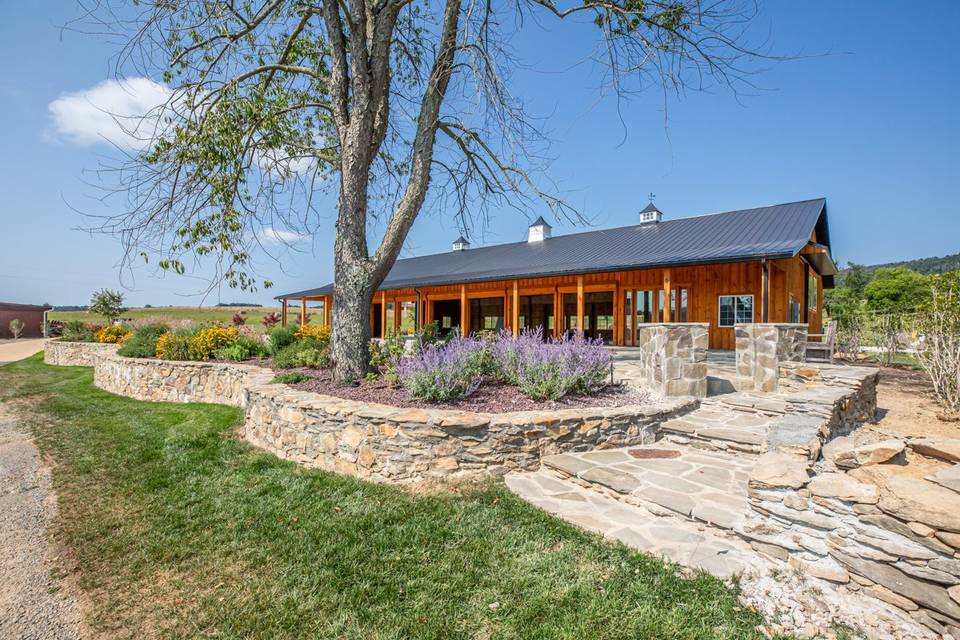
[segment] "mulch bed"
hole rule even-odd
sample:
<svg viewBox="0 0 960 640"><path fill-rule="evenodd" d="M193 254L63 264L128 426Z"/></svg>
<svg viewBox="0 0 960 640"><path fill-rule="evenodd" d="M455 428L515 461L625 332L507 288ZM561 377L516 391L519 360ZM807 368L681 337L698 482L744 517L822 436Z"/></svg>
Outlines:
<svg viewBox="0 0 960 640"><path fill-rule="evenodd" d="M371 382L365 380L355 385L345 385L334 381L330 370L299 369L276 370L278 374L299 371L312 379L289 386L294 388L351 400L382 404L404 408L429 408L491 413L540 410L555 410L590 407L616 407L630 405L650 405L656 403L656 398L648 392L621 385L611 385L594 395L566 396L558 401L537 401L530 399L513 386L497 383L485 383L472 395L459 402L431 403L411 400L404 389L382 380Z"/></svg>

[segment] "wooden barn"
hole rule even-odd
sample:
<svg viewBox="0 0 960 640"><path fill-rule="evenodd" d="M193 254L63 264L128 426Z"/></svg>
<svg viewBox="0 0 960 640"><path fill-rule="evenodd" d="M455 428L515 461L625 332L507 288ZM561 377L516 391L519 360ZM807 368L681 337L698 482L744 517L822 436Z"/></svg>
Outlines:
<svg viewBox="0 0 960 640"><path fill-rule="evenodd" d="M734 324L741 322L807 322L812 333L821 332L823 289L832 287L837 268L831 256L826 204L823 198L749 209L666 220L652 203L640 212L636 225L553 236L550 225L540 217L530 225L526 241L474 248L463 237L456 239L450 252L398 260L377 293L370 308L372 336L384 337L394 332L411 332L435 320L442 331L514 330L542 326L548 336L577 331L615 345L634 345L637 325L650 322L709 322L711 349L734 349ZM302 317L309 301L321 307L321 322L329 323L333 298L333 284L324 287L281 295L286 323L288 302L299 299Z"/></svg>

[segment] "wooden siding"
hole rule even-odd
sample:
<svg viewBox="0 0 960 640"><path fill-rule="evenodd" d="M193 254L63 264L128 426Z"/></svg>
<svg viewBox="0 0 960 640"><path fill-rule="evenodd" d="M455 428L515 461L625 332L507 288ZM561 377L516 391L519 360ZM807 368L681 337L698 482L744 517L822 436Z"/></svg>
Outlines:
<svg viewBox="0 0 960 640"><path fill-rule="evenodd" d="M734 329L718 327L719 297L725 295L754 295L754 322L763 322L763 267L760 261L669 268L502 280L470 284L460 284L379 291L374 299L386 321L386 304L393 303L393 323L395 332L400 328L399 302L420 300L418 319L421 324L434 321L432 300L456 300L460 302L462 329L470 331L470 300L491 297L503 298L504 327L514 329L518 320L517 304L521 296L549 294L554 296L554 335L561 334L563 322L557 312L562 306L563 294L576 294L578 326L583 326L584 294L601 291L614 292L614 344L622 344L625 338L624 297L626 291L663 291L667 301L671 290L687 289L687 322L709 322L710 348L735 349ZM805 262L799 257L769 262L769 296L768 321L788 322L790 297L803 308L806 273ZM822 312L822 280L815 274L818 291L817 311L810 310L807 315L812 332L819 332ZM330 296L309 298L326 302L323 316L329 322ZM672 321L668 308L659 320Z"/></svg>

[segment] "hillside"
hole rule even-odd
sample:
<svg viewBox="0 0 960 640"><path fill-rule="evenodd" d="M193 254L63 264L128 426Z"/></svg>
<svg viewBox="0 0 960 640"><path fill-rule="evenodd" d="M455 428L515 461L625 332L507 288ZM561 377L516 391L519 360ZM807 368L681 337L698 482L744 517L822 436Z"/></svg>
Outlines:
<svg viewBox="0 0 960 640"><path fill-rule="evenodd" d="M939 257L930 257L904 261L870 265L865 265L865 271L871 274L879 268L892 267L905 267L923 274L946 273L944 272L960 270L960 253ZM849 269L842 269L840 274L845 274Z"/></svg>

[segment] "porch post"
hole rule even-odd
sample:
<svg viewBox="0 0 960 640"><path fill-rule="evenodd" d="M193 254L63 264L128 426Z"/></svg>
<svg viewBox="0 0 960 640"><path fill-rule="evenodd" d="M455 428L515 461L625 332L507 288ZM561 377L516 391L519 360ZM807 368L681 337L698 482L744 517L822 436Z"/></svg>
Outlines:
<svg viewBox="0 0 960 640"><path fill-rule="evenodd" d="M553 308L554 324L553 333L554 337L559 337L561 334L561 326L565 313L566 312L562 309L563 303L562 296L559 292L559 287L555 286L554 291L554 303Z"/></svg>
<svg viewBox="0 0 960 640"><path fill-rule="evenodd" d="M461 293L460 297L461 303L461 309L460 330L461 336L468 336L470 332L470 315L469 311L465 285L461 285Z"/></svg>
<svg viewBox="0 0 960 640"><path fill-rule="evenodd" d="M584 303L583 280L581 275L577 280L577 331L583 335L584 330Z"/></svg>
<svg viewBox="0 0 960 640"><path fill-rule="evenodd" d="M300 322L301 327L306 324L307 304L306 298L301 298Z"/></svg>
<svg viewBox="0 0 960 640"><path fill-rule="evenodd" d="M663 279L664 303L663 305L664 313L662 318L660 318L660 322L671 322L671 273L669 269L665 269Z"/></svg>
<svg viewBox="0 0 960 640"><path fill-rule="evenodd" d="M381 291L381 335L378 337L385 338L387 333L386 320L386 307L385 292Z"/></svg>
<svg viewBox="0 0 960 640"><path fill-rule="evenodd" d="M327 295L324 302L325 322L325 326L329 328L331 326L332 318L332 307L333 299L332 295Z"/></svg>
<svg viewBox="0 0 960 640"><path fill-rule="evenodd" d="M513 284L512 315L512 328L514 336L518 336L519 332L519 288L518 281L515 280Z"/></svg>
<svg viewBox="0 0 960 640"><path fill-rule="evenodd" d="M288 299L283 297L282 302L282 306L281 315L282 319L281 323L283 327L287 327L287 313Z"/></svg>
<svg viewBox="0 0 960 640"><path fill-rule="evenodd" d="M762 259L761 263L762 273L762 322L765 323L769 322L769 264L766 259Z"/></svg>

